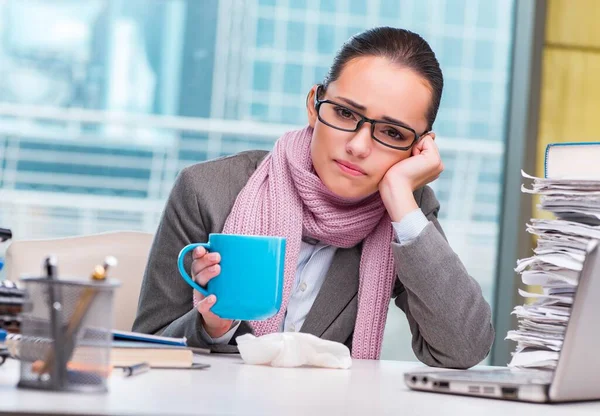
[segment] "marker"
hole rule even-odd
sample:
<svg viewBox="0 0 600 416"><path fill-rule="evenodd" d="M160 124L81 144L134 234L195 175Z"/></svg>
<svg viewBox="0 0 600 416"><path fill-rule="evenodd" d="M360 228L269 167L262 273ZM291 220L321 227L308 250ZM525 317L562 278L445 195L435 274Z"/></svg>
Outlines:
<svg viewBox="0 0 600 416"><path fill-rule="evenodd" d="M149 363L145 362L140 363L129 366L127 366L123 368L125 377L135 376L136 375L144 373L148 371L149 371L150 367Z"/></svg>

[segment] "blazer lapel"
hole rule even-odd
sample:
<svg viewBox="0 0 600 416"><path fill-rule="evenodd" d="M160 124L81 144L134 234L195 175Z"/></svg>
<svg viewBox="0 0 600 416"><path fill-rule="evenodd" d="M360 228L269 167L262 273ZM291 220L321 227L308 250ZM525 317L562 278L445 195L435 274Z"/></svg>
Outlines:
<svg viewBox="0 0 600 416"><path fill-rule="evenodd" d="M339 315L356 294L358 292L359 278L359 269L361 252L360 245L346 249L338 248L334 256L321 288L311 308L301 329L301 332L313 334L320 337L331 324Z"/></svg>

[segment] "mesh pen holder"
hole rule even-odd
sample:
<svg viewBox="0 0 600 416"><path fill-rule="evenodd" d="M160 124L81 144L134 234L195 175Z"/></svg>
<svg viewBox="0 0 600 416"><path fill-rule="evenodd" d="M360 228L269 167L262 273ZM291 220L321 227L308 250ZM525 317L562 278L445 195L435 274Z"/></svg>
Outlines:
<svg viewBox="0 0 600 416"><path fill-rule="evenodd" d="M21 362L19 387L59 391L70 391L98 393L107 391L107 379L111 372L110 353L112 339L113 303L114 292L119 283L113 279L103 281L52 279L45 277L26 277L21 279L25 287L26 295L23 307L21 337L18 350L18 355Z"/></svg>

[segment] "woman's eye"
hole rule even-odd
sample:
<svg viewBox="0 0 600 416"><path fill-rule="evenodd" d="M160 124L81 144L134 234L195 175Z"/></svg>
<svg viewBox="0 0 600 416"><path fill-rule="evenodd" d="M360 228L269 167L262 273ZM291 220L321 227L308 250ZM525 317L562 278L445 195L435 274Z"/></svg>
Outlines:
<svg viewBox="0 0 600 416"><path fill-rule="evenodd" d="M389 137L393 139L400 140L404 139L403 135L398 131L394 129L387 129L387 130L383 132Z"/></svg>
<svg viewBox="0 0 600 416"><path fill-rule="evenodd" d="M354 116L352 112L347 109L343 108L339 107L341 108L337 108L336 110L339 116L346 119L350 119L354 118Z"/></svg>

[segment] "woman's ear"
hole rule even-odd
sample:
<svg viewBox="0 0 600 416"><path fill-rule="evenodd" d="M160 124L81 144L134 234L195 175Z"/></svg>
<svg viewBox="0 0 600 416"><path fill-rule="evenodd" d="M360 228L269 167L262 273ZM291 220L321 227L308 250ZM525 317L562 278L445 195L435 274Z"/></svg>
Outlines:
<svg viewBox="0 0 600 416"><path fill-rule="evenodd" d="M308 122L311 127L314 128L318 117L317 115L317 111L314 104L315 102L315 96L318 85L314 85L310 90L307 96L306 102L306 106L308 118Z"/></svg>

